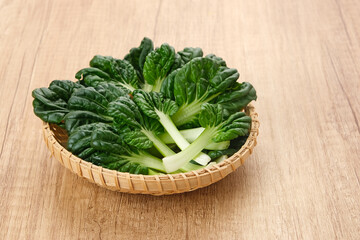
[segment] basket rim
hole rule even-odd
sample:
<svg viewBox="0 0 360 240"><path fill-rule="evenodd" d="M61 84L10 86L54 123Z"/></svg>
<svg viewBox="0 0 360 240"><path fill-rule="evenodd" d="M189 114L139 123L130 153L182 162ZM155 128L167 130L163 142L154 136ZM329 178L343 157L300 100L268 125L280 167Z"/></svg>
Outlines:
<svg viewBox="0 0 360 240"><path fill-rule="evenodd" d="M49 141L54 144L56 143L61 147L60 151L67 155L70 158L81 165L89 168L93 170L99 171L104 174L110 174L129 179L129 180L134 179L140 180L139 179L147 181L148 180L152 181L167 180L173 181L175 179L193 178L197 178L203 175L210 174L228 167L231 166L232 170L236 170L237 167L234 166L234 162L240 159L243 161L250 155L257 142L256 140L259 133L259 125L258 115L255 111L255 107L251 104L248 104L244 111L250 116L252 120L251 128L247 139L244 145L235 153L231 156L219 163L213 165L209 167L182 173L171 174L151 175L134 174L112 170L98 166L90 162L88 162L80 158L73 154L64 147L60 143L56 138L51 126L49 123L43 121L42 127L44 132L44 136L47 136Z"/></svg>

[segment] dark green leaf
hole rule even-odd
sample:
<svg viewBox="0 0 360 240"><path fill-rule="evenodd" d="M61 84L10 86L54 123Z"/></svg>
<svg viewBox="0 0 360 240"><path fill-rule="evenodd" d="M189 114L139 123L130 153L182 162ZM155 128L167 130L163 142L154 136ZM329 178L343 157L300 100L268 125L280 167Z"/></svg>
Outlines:
<svg viewBox="0 0 360 240"><path fill-rule="evenodd" d="M239 75L236 69L232 69L221 67L213 60L206 58L195 58L179 70L173 80L169 79L165 86L169 88L173 87L174 99L179 106L179 110L172 118L174 122L178 127L189 122L193 122L197 117L201 110L201 104L209 102L225 91L229 87L235 83L239 76ZM163 90L168 96L168 92L173 90L163 88ZM173 85L171 83L173 81Z"/></svg>
<svg viewBox="0 0 360 240"><path fill-rule="evenodd" d="M142 72L143 72L143 68L146 58L146 57L149 53L153 51L154 47L153 48L153 43L150 39L145 37L138 48L132 48L129 53L123 58L126 60L134 67L137 72L137 74L143 83L144 79Z"/></svg>
<svg viewBox="0 0 360 240"><path fill-rule="evenodd" d="M110 76L110 75L103 71L97 68L89 67L90 68L86 68L82 69L76 73L75 78L81 80L82 80L88 76L89 75L97 76L108 81L110 81L112 80Z"/></svg>
<svg viewBox="0 0 360 240"><path fill-rule="evenodd" d="M168 74L175 61L175 52L174 48L165 43L161 45L161 47L150 53L148 55L144 64L143 73L145 80L148 84L153 85L155 90L160 91L161 86L162 82Z"/></svg>
<svg viewBox="0 0 360 240"><path fill-rule="evenodd" d="M134 146L138 148L143 149L151 148L153 144L148 138L141 130L147 130L154 133L155 135L163 131L161 124L155 119L150 118L141 114L136 104L129 98L121 97L114 101L109 104L108 113L109 115L114 117L116 123L116 127L123 133L124 139L129 145Z"/></svg>
<svg viewBox="0 0 360 240"><path fill-rule="evenodd" d="M116 170L125 164L129 162L129 161L123 158L119 155L109 153L105 152L97 152L90 157L90 161L95 164L98 165L111 169Z"/></svg>
<svg viewBox="0 0 360 240"><path fill-rule="evenodd" d="M33 98L34 98L41 102L45 105L51 108L56 109L65 109L67 108L67 104L66 101L65 101L53 91L47 88L38 88L32 91L32 93Z"/></svg>
<svg viewBox="0 0 360 240"><path fill-rule="evenodd" d="M88 76L84 77L84 80L83 80L86 86L92 87L96 88L99 84L103 83L112 82L111 80L102 78L96 75L86 75Z"/></svg>
<svg viewBox="0 0 360 240"><path fill-rule="evenodd" d="M109 103L105 97L101 94L91 87L86 87L88 88L84 88L80 89L74 93L71 97L68 102L68 108L71 110L77 110L88 111L96 113L105 114L107 111L107 107Z"/></svg>
<svg viewBox="0 0 360 240"><path fill-rule="evenodd" d="M215 127L219 125L223 122L223 110L221 106L222 105L212 104L208 104L206 103L201 106L201 112L199 116L199 122L202 127L206 128L211 127Z"/></svg>
<svg viewBox="0 0 360 240"><path fill-rule="evenodd" d="M106 130L98 129L94 131L93 132L91 138L91 146L95 149L99 151L112 152L110 153L122 154L127 153L129 150L123 142L120 136L112 131Z"/></svg>
<svg viewBox="0 0 360 240"><path fill-rule="evenodd" d="M176 69L167 76L164 80L161 87L161 91L160 91L164 96L165 97L169 99L175 100L174 95L174 87L175 77L179 71L181 69Z"/></svg>
<svg viewBox="0 0 360 240"><path fill-rule="evenodd" d="M68 150L82 158L85 154L87 155L88 151L92 151L94 150L87 150L91 148L91 133L97 129L112 129L109 125L101 123L92 123L94 124L89 124L78 127L73 130L70 134L68 139L67 146Z"/></svg>
<svg viewBox="0 0 360 240"><path fill-rule="evenodd" d="M223 108L227 110L229 114L231 114L237 112L246 107L248 103L252 101L257 99L256 91L253 86L249 83L248 82L245 82L241 83L236 83L230 88L211 102L216 103L223 105L222 106Z"/></svg>
<svg viewBox="0 0 360 240"><path fill-rule="evenodd" d="M152 118L159 119L158 115L156 114L156 110L160 111L166 114L167 115L171 116L177 112L178 108L178 107L175 102L169 99L165 99L162 93L153 92L149 92L149 93L142 90L137 90L133 93L134 95L133 100L142 111L143 113Z"/></svg>
<svg viewBox="0 0 360 240"><path fill-rule="evenodd" d="M230 140L237 138L239 136L243 136L248 135L251 124L251 117L247 116L246 115L246 114L242 112L239 112L232 114L227 120L222 123L221 131L219 132L213 140L214 142L218 142Z"/></svg>
<svg viewBox="0 0 360 240"><path fill-rule="evenodd" d="M79 84L69 80L55 80L50 83L49 89L56 93L60 98L67 102L73 92L80 88L83 88L83 86Z"/></svg>
<svg viewBox="0 0 360 240"><path fill-rule="evenodd" d="M88 159L91 155L95 153L96 151L95 149L90 147L90 148L85 149L85 150L78 154L78 157L84 160Z"/></svg>
<svg viewBox="0 0 360 240"><path fill-rule="evenodd" d="M237 149L238 150L244 145L247 140L249 135L247 134L243 136L240 136L232 140L231 139L230 146L229 148Z"/></svg>
<svg viewBox="0 0 360 240"><path fill-rule="evenodd" d="M88 111L84 111L78 110L76 111L72 111L65 116L65 124L66 130L70 133L72 132L74 128L87 124L92 123L102 122L103 123L112 123L113 121L112 117L105 116L95 113Z"/></svg>
<svg viewBox="0 0 360 240"><path fill-rule="evenodd" d="M40 88L33 90L32 95L34 98L33 104L34 110L35 115L42 119L44 121L52 123L60 123L63 119L65 115L68 111L66 101L60 98L56 93L51 90L47 88Z"/></svg>
<svg viewBox="0 0 360 240"><path fill-rule="evenodd" d="M129 93L130 95L130 91L127 89L112 83L102 82L104 83L100 83L95 87L96 91L103 95L109 102L113 101L119 98L119 97L123 97L130 98Z"/></svg>
<svg viewBox="0 0 360 240"><path fill-rule="evenodd" d="M35 115L39 117L41 119L46 122L59 124L64 118L64 117L68 112L68 110L64 108L63 109L53 108L48 106L42 102L37 99L34 99L33 102L33 106Z"/></svg>
<svg viewBox="0 0 360 240"><path fill-rule="evenodd" d="M116 59L109 56L104 56L96 55L90 62L90 66L96 68L100 69L105 72L111 77L113 81L117 81L123 86L131 90L131 91L135 89L139 88L139 81L138 77L134 68L130 63L125 60Z"/></svg>
<svg viewBox="0 0 360 240"><path fill-rule="evenodd" d="M224 110L220 104L214 104L204 103L201 108L201 112L199 116L199 122L202 127L207 128L218 128L217 132L214 138L211 139L215 142L218 142L231 140L236 138L239 136L243 136L248 134L251 124L251 118L243 112L238 112L233 114L226 119L226 117L224 114Z"/></svg>
<svg viewBox="0 0 360 240"><path fill-rule="evenodd" d="M132 131L130 132L124 133L124 140L126 143L139 149L148 149L152 147L153 145L152 141L148 139L149 138L140 131Z"/></svg>
<svg viewBox="0 0 360 240"><path fill-rule="evenodd" d="M181 66L182 66L189 62L193 59L198 57L202 57L203 56L203 52L201 48L196 48L186 47L188 48L184 48L184 50L177 53L181 56Z"/></svg>
<svg viewBox="0 0 360 240"><path fill-rule="evenodd" d="M215 160L217 158L221 157L222 155L226 155L230 157L231 156L239 150L235 149L226 149L224 150L218 150L210 151L207 153L211 158L211 160Z"/></svg>
<svg viewBox="0 0 360 240"><path fill-rule="evenodd" d="M183 66L181 56L177 53L175 53L174 63L169 71L169 73L170 73Z"/></svg>
<svg viewBox="0 0 360 240"><path fill-rule="evenodd" d="M209 55L205 56L205 58L208 58L213 60L217 62L218 65L226 67L227 66L225 61L220 57L218 57L214 54L207 54Z"/></svg>
<svg viewBox="0 0 360 240"><path fill-rule="evenodd" d="M120 97L114 101L109 104L108 111L108 115L113 117L114 118L116 122L125 124L133 127L140 128L141 128L141 124L138 123L142 121L142 117L140 112L137 106L130 98L126 97Z"/></svg>

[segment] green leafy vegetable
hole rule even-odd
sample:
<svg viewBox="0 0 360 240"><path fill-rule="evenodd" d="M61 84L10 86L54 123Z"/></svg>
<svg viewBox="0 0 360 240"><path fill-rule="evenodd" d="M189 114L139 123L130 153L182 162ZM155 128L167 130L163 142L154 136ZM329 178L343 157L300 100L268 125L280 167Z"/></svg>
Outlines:
<svg viewBox="0 0 360 240"><path fill-rule="evenodd" d="M163 158L163 162L168 173L175 171L188 162L203 150L209 143L213 142L217 142L231 140L239 136L247 135L251 122L251 118L247 116L243 112L239 112L232 115L227 119L224 119L224 113L223 108L219 105L214 105L206 103L202 105L202 109L199 118L199 122L201 126L205 128L205 129L197 139L188 147L175 155Z"/></svg>
<svg viewBox="0 0 360 240"><path fill-rule="evenodd" d="M145 167L149 167L159 171L165 171L161 160L149 154L144 151L140 151L134 148L128 147L118 135L109 130L97 129L92 133L91 140L91 146L98 151L102 151L107 153L107 159L117 160L114 162L102 162L102 165L107 167L111 169L117 169L119 172L123 169L119 167L119 162L127 161L132 163L136 163ZM124 164L120 164L122 166Z"/></svg>
<svg viewBox="0 0 360 240"><path fill-rule="evenodd" d="M83 86L79 84L69 80L55 80L51 82L48 89L54 92L62 99L67 102L71 96L73 92L77 90L78 89L83 88Z"/></svg>
<svg viewBox="0 0 360 240"><path fill-rule="evenodd" d="M67 102L72 93L78 89L82 88L82 85L66 80L62 81L58 80L55 80L50 84L49 88L38 88L32 91L34 112L38 117L47 122L60 124L64 119L65 115L69 112L67 108Z"/></svg>
<svg viewBox="0 0 360 240"><path fill-rule="evenodd" d="M204 57L210 59L211 59L215 61L218 65L225 67L227 66L225 61L220 57L217 56L213 54L208 54L208 55Z"/></svg>
<svg viewBox="0 0 360 240"><path fill-rule="evenodd" d="M175 102L169 99L165 99L161 93L152 92L148 93L142 90L134 90L134 96L133 100L146 115L150 117L158 120L166 130L177 145L181 150L186 149L190 144L181 134L172 121L170 117L177 112L178 108ZM194 160L198 163L202 165L206 165L210 161L210 157L200 151L197 155L194 156Z"/></svg>
<svg viewBox="0 0 360 240"><path fill-rule="evenodd" d="M99 122L109 123L113 122L113 118L109 116L107 111L109 102L105 96L91 87L80 89L74 93L71 97L68 102L68 106L69 112L65 117L65 123L66 129L69 133L75 128L82 125L90 123ZM118 94L124 93L119 90Z"/></svg>
<svg viewBox="0 0 360 240"><path fill-rule="evenodd" d="M127 89L112 83L108 83L104 82L105 83L100 83L95 87L96 91L103 95L106 99L110 102L115 100L121 96L130 96L130 91Z"/></svg>
<svg viewBox="0 0 360 240"><path fill-rule="evenodd" d="M154 50L153 41L148 38L145 37L138 48L134 48L130 49L130 52L123 58L126 60L131 63L134 68L136 71L138 76L142 83L144 82L143 69L146 58L147 55Z"/></svg>
<svg viewBox="0 0 360 240"><path fill-rule="evenodd" d="M143 151L139 151L130 147L125 144L119 135L115 133L113 128L108 125L100 123L94 123L92 124L84 125L77 128L69 135L68 147L73 153L98 165L120 171L128 171L132 173L144 174L148 174L148 168L152 168L156 170L164 172L164 168L161 160Z"/></svg>
<svg viewBox="0 0 360 240"><path fill-rule="evenodd" d="M188 47L178 52L166 42L154 50L154 43L148 38L144 38L138 47L131 49L124 59L119 59L109 56L96 55L92 58L88 67L82 69L75 74L76 82L65 80L55 80L46 88L39 88L32 91L34 112L42 120L66 128L69 135L67 149L84 160L109 169L136 174L158 174L187 172L209 167L222 161L239 150L248 138L251 118L241 111L253 100L257 99L256 91L250 83L246 82L241 83L237 82L239 75L236 69L228 68L222 58L212 54L203 57L203 49Z"/></svg>
<svg viewBox="0 0 360 240"><path fill-rule="evenodd" d="M202 57L203 56L203 52L201 48L196 48L186 47L188 48L184 48L184 50L177 53L180 55L181 59L181 66L182 66L189 62L193 59L198 57Z"/></svg>
<svg viewBox="0 0 360 240"><path fill-rule="evenodd" d="M174 48L165 43L161 45L161 47L152 52L149 53L146 58L143 69L143 74L146 82L145 83L144 90L149 91L154 91L159 92L163 81L170 71L174 63L175 59L175 52Z"/></svg>
<svg viewBox="0 0 360 240"><path fill-rule="evenodd" d="M124 143L120 137L111 131L104 129L100 129L93 132L91 136L91 146L96 150L101 152L90 156L90 160L94 163L110 169L114 169L120 171L128 171L131 173L135 173L135 165L142 167L142 174L147 174L149 171L148 167L157 171L165 172L165 169L161 159L157 158L150 154L146 151L137 149L129 146ZM202 166L197 165L189 163L185 165L180 171L189 171L196 170L202 168ZM134 168L134 172L130 171L126 168L124 168L125 164L132 164Z"/></svg>
<svg viewBox="0 0 360 240"><path fill-rule="evenodd" d="M124 60L117 59L107 56L96 55L90 62L90 66L101 70L105 72L109 75L111 79L131 91L140 88L139 81L138 77L134 68L128 61Z"/></svg>
<svg viewBox="0 0 360 240"><path fill-rule="evenodd" d="M88 67L80 70L75 74L75 78L79 80L81 84L85 85L84 84L84 79L89 76L96 76L100 79L103 79L103 81L112 81L112 79L109 74L97 68L92 67Z"/></svg>
<svg viewBox="0 0 360 240"><path fill-rule="evenodd" d="M239 150L235 149L225 149L223 150L217 150L209 151L208 154L211 158L213 160L214 160L224 155L226 155L230 156L237 152Z"/></svg>
<svg viewBox="0 0 360 240"><path fill-rule="evenodd" d="M162 156L170 156L176 154L157 136L165 131L162 126L158 120L147 116L142 114L135 103L131 99L124 97L120 97L115 101L110 103L108 110L109 115L115 119L117 130L119 128L125 142L131 146L135 147L139 149L148 149L154 146L160 152ZM202 167L197 165L191 164L187 164L180 169L182 171L189 171L198 169Z"/></svg>
<svg viewBox="0 0 360 240"><path fill-rule="evenodd" d="M92 154L96 152L96 151L91 145L91 136L93 132L97 129L103 129L112 130L111 126L103 123L91 123L93 124L89 124L77 127L78 128L74 129L69 136L67 144L67 148L74 154L85 160L87 160Z"/></svg>
<svg viewBox="0 0 360 240"><path fill-rule="evenodd" d="M154 145L158 149L160 153L167 155L171 155L174 153L156 136L164 131L161 125L158 120L148 117L142 114L135 103L129 98L125 97L120 97L115 101L110 103L108 111L109 115L113 117L118 125L118 129L122 129L123 134L125 142L132 146L136 147L140 149L146 149L150 148Z"/></svg>
<svg viewBox="0 0 360 240"><path fill-rule="evenodd" d="M176 126L180 126L189 123L193 122L197 123L197 116L200 112L202 104L209 102L218 96L237 81L239 75L236 69L232 69L221 67L213 60L206 58L195 58L178 71L175 75L171 74L162 87L162 91L166 96L174 99L179 106L179 110L172 118Z"/></svg>
<svg viewBox="0 0 360 240"><path fill-rule="evenodd" d="M250 83L246 82L240 83L236 82L231 88L226 90L223 94L220 95L212 101L222 105L223 108L230 114L237 112L242 109L246 107L252 100L256 100L257 98L256 91L252 85Z"/></svg>
<svg viewBox="0 0 360 240"><path fill-rule="evenodd" d="M200 48L185 48L185 49L175 54L175 58L174 63L170 71L170 73L180 68L193 59L198 57L202 57L203 55L202 49Z"/></svg>

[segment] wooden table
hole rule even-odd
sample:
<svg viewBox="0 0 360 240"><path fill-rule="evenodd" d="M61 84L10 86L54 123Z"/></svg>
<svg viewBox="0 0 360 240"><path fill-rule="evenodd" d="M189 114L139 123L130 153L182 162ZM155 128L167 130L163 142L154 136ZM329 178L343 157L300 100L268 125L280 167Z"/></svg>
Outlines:
<svg viewBox="0 0 360 240"><path fill-rule="evenodd" d="M360 16L360 2L356 0L308 0L290 1L284 0L264 1L258 0L224 1L42 1L0 0L0 117L0 239L297 239L360 239ZM162 197L122 194L103 189L76 176L52 159L42 139L41 122L33 113L31 92L34 88L46 86L54 79L74 79L74 72L86 66L94 54L110 55L122 58L131 47L137 46L144 36L152 38L157 46L166 41L178 50L188 46L201 46L206 53L215 53L226 59L228 66L237 68L241 74L240 81L250 81L257 89L259 100L255 103L261 124L258 144L253 155L234 173L212 186L189 193Z"/></svg>

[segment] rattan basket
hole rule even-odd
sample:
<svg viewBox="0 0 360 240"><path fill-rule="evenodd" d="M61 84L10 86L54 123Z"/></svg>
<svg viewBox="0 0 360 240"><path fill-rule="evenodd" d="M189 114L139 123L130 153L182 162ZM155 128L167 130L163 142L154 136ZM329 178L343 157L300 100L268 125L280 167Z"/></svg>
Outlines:
<svg viewBox="0 0 360 240"><path fill-rule="evenodd" d="M74 155L65 148L68 136L65 130L54 124L43 123L43 134L45 142L51 153L60 163L77 175L108 189L121 192L160 195L172 194L186 192L195 190L199 188L205 187L222 179L242 165L252 152L257 142L256 141L258 134L259 125L258 116L253 106L249 105L245 110L247 115L251 116L252 121L250 134L246 142L239 151L227 159L220 163L207 168L185 173L160 175L139 175L120 172L103 168L81 159Z"/></svg>

